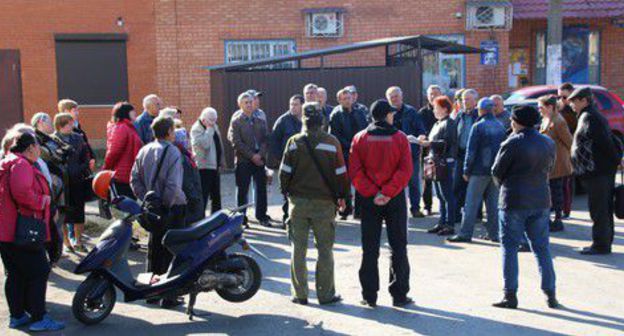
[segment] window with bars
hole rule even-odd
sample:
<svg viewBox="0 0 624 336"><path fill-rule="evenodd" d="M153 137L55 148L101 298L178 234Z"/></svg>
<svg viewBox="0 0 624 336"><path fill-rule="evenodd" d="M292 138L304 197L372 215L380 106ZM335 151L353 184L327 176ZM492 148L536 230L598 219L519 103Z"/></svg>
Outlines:
<svg viewBox="0 0 624 336"><path fill-rule="evenodd" d="M234 63L247 61L251 61L276 57L283 56L295 53L296 49L295 41L291 40L246 40L242 41L225 41L225 63ZM291 62L287 62L259 67L259 68L278 69L293 68L297 65L292 60Z"/></svg>

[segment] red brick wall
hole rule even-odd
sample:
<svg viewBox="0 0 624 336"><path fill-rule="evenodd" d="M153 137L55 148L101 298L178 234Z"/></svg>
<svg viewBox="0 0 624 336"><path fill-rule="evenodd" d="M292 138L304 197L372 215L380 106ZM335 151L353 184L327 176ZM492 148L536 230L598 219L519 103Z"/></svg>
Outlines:
<svg viewBox="0 0 624 336"><path fill-rule="evenodd" d="M29 1L3 1L0 5L0 49L19 49L21 57L21 71L25 120L29 120L32 115L39 111L46 111L52 115L56 114L56 103L58 99L54 33L128 33L127 51L129 90L130 101L139 109L144 95L156 89L155 81L156 55L154 46L155 42L154 7L153 0L134 0L130 1L116 0L31 0ZM82 122L91 138L100 139L105 138L105 126L110 117L110 108L94 109L83 107L81 111ZM122 16L126 25L120 28L116 24L116 18Z"/></svg>
<svg viewBox="0 0 624 336"><path fill-rule="evenodd" d="M423 34L464 34L467 45L478 46L481 40L490 39L489 33L465 32L465 18L456 19L454 13L465 12L465 0L451 0L442 2L390 0L386 1L362 0L348 2L336 1L275 0L250 2L246 1L156 0L156 35L158 92L163 95L166 104L176 104L184 110L187 124L192 121L202 108L210 104L209 73L200 67L224 63L224 41L247 39L295 39L298 52L373 39L397 36ZM479 90L483 94L492 94L506 88L507 76L508 33L495 33L494 37L500 42L500 65L490 68L479 65L479 55L468 56L466 63L466 84ZM344 17L344 36L336 39L314 39L305 37L305 18L300 10L311 7L344 7L347 11ZM332 56L325 58L325 66L379 65L385 61L383 48ZM319 65L317 60L304 61L304 66Z"/></svg>
<svg viewBox="0 0 624 336"><path fill-rule="evenodd" d="M566 19L563 25L586 25L601 32L600 40L601 40L600 52L601 64L601 85L613 90L621 96L624 96L624 28L619 28L614 25L607 19L579 20L570 20ZM510 48L527 48L529 52L530 65L529 69L529 78L531 78L534 64L535 50L535 34L539 31L546 31L547 27L547 20L515 20L514 27L510 35Z"/></svg>

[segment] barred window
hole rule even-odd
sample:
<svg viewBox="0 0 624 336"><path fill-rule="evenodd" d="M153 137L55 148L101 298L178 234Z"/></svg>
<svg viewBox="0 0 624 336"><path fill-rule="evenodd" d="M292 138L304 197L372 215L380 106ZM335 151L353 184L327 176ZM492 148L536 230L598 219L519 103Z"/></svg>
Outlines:
<svg viewBox="0 0 624 336"><path fill-rule="evenodd" d="M247 40L243 41L225 41L225 63L233 63L258 60L288 55L295 53L296 49L295 41L291 40ZM277 64L273 64L262 67L263 68L274 69L295 68L296 63L292 61Z"/></svg>

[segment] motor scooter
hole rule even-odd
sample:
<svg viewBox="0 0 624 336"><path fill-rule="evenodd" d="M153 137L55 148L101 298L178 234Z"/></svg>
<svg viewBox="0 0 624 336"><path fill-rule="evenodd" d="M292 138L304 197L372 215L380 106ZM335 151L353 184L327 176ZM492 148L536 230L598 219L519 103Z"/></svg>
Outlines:
<svg viewBox="0 0 624 336"><path fill-rule="evenodd" d="M189 294L190 296L186 312L191 320L195 314L194 309L198 293L215 290L220 297L231 302L243 302L254 296L260 288L262 277L261 271L256 261L250 256L240 253L229 253L227 249L238 243L246 250L251 250L263 257L265 256L246 242L243 237L243 210L251 205L228 210L222 210L194 224L190 228L168 230L162 240L163 244L174 256L166 274L154 277L149 273L140 275L136 280L130 271L127 256L131 241L133 222L142 216L158 217L130 198L115 196L111 205L128 216L112 223L100 237L96 247L77 265L74 274L89 274L78 288L72 301L72 312L76 319L87 325L97 324L106 318L112 311L116 301L116 288L122 292L125 302L176 297Z"/></svg>

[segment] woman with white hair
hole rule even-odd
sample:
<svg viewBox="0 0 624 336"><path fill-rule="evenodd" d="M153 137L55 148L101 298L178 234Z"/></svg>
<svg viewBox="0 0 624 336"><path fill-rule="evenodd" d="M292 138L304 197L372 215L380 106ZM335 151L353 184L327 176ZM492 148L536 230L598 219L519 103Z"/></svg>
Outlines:
<svg viewBox="0 0 624 336"><path fill-rule="evenodd" d="M204 204L204 210L210 197L211 201L211 214L221 209L220 182L219 168L223 165L224 161L223 152L223 142L217 124L218 115L216 110L211 107L207 107L201 112L200 116L191 129L191 144L195 161L199 170L200 174Z"/></svg>

